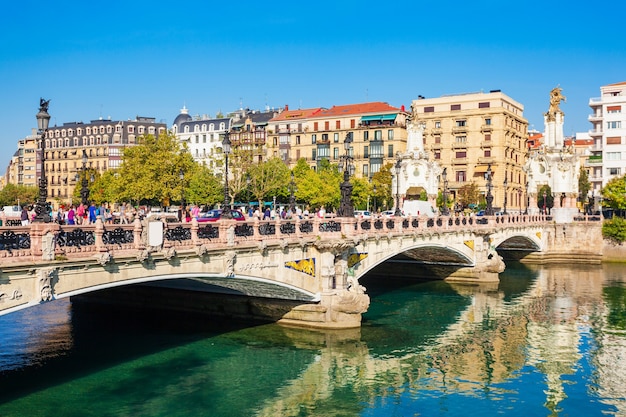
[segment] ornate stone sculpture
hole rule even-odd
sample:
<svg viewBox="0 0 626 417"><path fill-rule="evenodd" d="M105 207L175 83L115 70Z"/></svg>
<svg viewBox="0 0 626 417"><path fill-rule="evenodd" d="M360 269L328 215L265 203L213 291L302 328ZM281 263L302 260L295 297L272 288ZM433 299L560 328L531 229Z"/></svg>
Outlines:
<svg viewBox="0 0 626 417"><path fill-rule="evenodd" d="M548 121L556 121L556 113L564 113L560 109L560 101L566 101L566 97L562 95L562 90L560 87L556 87L550 91L550 104L548 112L546 114Z"/></svg>

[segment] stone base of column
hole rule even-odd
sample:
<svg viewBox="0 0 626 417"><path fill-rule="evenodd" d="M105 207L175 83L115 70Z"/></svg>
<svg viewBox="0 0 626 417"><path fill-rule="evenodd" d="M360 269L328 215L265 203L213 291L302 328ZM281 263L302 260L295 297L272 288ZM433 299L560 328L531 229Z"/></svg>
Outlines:
<svg viewBox="0 0 626 417"><path fill-rule="evenodd" d="M369 306L370 300L368 295L363 293L347 290L343 290L335 293L323 294L319 304L304 304L295 307L278 321L278 324L293 327L321 329L346 329L357 328L361 326L362 313L366 311Z"/></svg>
<svg viewBox="0 0 626 417"><path fill-rule="evenodd" d="M560 207L551 209L550 213L552 216L555 223L560 224L565 223L569 223L573 222L574 217L578 214L578 209L574 207Z"/></svg>

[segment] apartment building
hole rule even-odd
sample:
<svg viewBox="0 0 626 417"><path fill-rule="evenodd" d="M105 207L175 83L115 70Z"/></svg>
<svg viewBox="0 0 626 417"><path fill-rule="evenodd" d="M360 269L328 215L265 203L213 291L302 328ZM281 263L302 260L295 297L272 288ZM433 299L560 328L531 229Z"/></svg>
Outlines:
<svg viewBox="0 0 626 417"><path fill-rule="evenodd" d="M613 178L623 176L626 172L626 119L624 115L626 111L626 82L611 84L600 87L601 96L596 98L590 98L589 102L592 112L588 118L593 127L588 133L593 141L589 158L585 165L589 172L589 179L592 185L592 189L595 195L599 195L602 188Z"/></svg>
<svg viewBox="0 0 626 417"><path fill-rule="evenodd" d="M498 90L493 90L487 93L482 92L442 96L438 98L425 98L421 96L412 102L413 122L425 124L424 139L424 148L441 167L447 169L448 190L453 197L466 184L475 183L485 196L487 190L487 169L491 167L493 204L493 208L503 208L505 201L509 210L521 210L525 209L526 193L526 176L523 170L526 157L526 142L529 124L523 115L524 106Z"/></svg>
<svg viewBox="0 0 626 417"><path fill-rule="evenodd" d="M269 122L268 131L269 137L268 152L273 156L278 156L292 168L300 157L305 159L311 168L317 169L322 160L327 160L334 164L340 162L341 155L345 155L344 142L350 132L353 136L347 152L352 156L356 176L369 179L387 163L394 163L396 153L405 151L407 138L406 123L408 114L403 107L397 108L383 102L362 103L334 106L328 109L323 108L301 109L290 111L287 106L284 111Z"/></svg>
<svg viewBox="0 0 626 417"><path fill-rule="evenodd" d="M221 171L222 159L221 153L223 136L225 132L230 131L231 127L231 117L210 117L206 115L192 117L186 107L183 107L175 119L172 126L172 131L181 145L186 142L189 152L197 163L208 167L212 170L217 170Z"/></svg>
<svg viewBox="0 0 626 417"><path fill-rule="evenodd" d="M166 131L165 123L156 122L154 118L137 116L134 120L116 121L102 119L94 120L88 123L78 122L65 123L61 126L50 127L45 137L45 169L48 187L48 200L52 202L55 208L62 204L66 205L71 203L74 190L77 184L79 172L83 167L83 156L87 157L85 165L86 169L93 169L101 173L109 169L117 168L121 164L124 147L136 145L138 137L147 134L157 135ZM36 149L36 185L41 174L41 153L40 138L34 135L24 140L24 148L23 172L27 172L31 162L31 149ZM30 174L24 174L22 179L30 181Z"/></svg>

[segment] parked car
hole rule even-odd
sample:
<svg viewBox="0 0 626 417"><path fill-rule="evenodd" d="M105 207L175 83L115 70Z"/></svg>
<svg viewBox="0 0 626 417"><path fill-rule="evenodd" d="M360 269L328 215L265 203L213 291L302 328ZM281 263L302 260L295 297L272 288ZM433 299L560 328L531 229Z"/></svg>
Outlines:
<svg viewBox="0 0 626 417"><path fill-rule="evenodd" d="M355 218L360 219L369 219L371 218L371 214L369 211L365 210L355 210L354 213Z"/></svg>
<svg viewBox="0 0 626 417"><path fill-rule="evenodd" d="M221 217L222 213L222 209L214 209L206 212L199 213L197 221L200 222L213 222L218 221ZM232 215L234 220L241 221L245 221L245 217L241 211L237 210L231 210Z"/></svg>
<svg viewBox="0 0 626 417"><path fill-rule="evenodd" d="M393 210L386 210L381 213L381 217L386 218L391 218L395 216L395 211Z"/></svg>
<svg viewBox="0 0 626 417"><path fill-rule="evenodd" d="M481 216L485 216L485 210L479 210L476 214L476 216L481 217Z"/></svg>

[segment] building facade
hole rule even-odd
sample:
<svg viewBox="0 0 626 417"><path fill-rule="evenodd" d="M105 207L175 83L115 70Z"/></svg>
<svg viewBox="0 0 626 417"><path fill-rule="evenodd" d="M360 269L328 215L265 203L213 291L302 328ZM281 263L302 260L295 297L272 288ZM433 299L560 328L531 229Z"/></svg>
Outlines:
<svg viewBox="0 0 626 417"><path fill-rule="evenodd" d="M124 148L137 144L137 138L146 134L158 135L166 131L166 124L157 122L154 118L137 116L134 120L122 121L116 121L101 119L92 121L88 123L78 122L65 123L61 126L53 126L48 129L45 139L45 169L47 180L48 201L52 203L55 210L58 206L71 204L74 190L79 181L79 174L83 168L94 170L101 173L109 169L117 168L121 164ZM36 185L41 174L41 163L42 159L40 142L39 138L33 137L25 140L24 147L24 155L31 155L27 150L32 149L34 144L36 151ZM23 166L25 172L30 163L30 156L27 162L25 156ZM83 155L87 157L85 165L83 167ZM27 179L25 174L22 178Z"/></svg>
<svg viewBox="0 0 626 417"><path fill-rule="evenodd" d="M407 133L406 126L408 113L402 108L393 107L383 102L364 103L334 106L328 109L318 108L289 111L287 107L285 111L270 121L268 129L270 141L268 151L273 156L280 157L292 168L300 158L304 158L312 169L316 169L323 160L327 160L334 164L339 163L346 152L344 142L350 133L352 141L348 146L347 152L353 159L356 176L369 179L387 163L394 163L398 152L403 152L406 148Z"/></svg>
<svg viewBox="0 0 626 417"><path fill-rule="evenodd" d="M626 82L621 82L600 87L601 96L596 98L590 98L589 102L592 112L588 118L593 127L588 133L593 141L589 158L586 165L589 171L589 180L592 185L593 194L600 196L600 190L613 178L623 176L626 172L626 116Z"/></svg>
<svg viewBox="0 0 626 417"><path fill-rule="evenodd" d="M196 162L207 167L213 171L222 171L222 142L224 133L230 131L232 121L230 117L218 117L212 118L206 115L191 117L187 108L183 107L174 121L171 129L181 145L185 143L190 153Z"/></svg>
<svg viewBox="0 0 626 417"><path fill-rule="evenodd" d="M455 198L460 188L473 182L483 195L487 195L487 170L492 169L491 192L493 196L493 207L503 209L506 203L509 210L520 211L525 210L526 192L526 175L523 169L526 157L526 142L529 124L523 115L524 106L496 89L486 93L473 93L443 96L438 98L426 98L420 97L412 102L412 116L414 123L424 123L424 148L447 172L449 195Z"/></svg>

